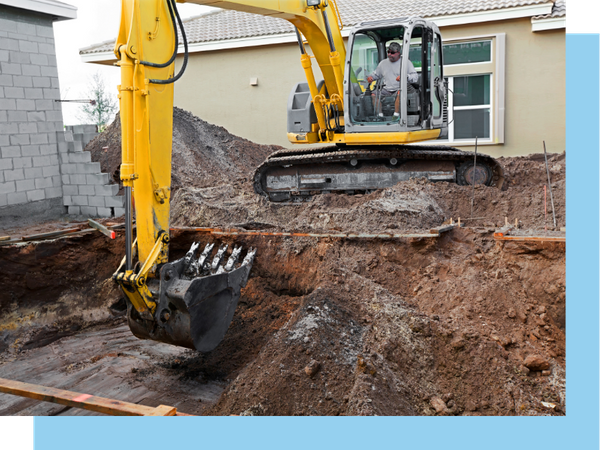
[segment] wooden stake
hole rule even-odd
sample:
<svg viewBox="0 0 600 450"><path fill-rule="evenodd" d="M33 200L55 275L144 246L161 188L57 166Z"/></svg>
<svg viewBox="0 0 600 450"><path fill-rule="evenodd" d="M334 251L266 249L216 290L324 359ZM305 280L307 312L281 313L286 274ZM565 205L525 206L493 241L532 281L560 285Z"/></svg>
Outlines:
<svg viewBox="0 0 600 450"><path fill-rule="evenodd" d="M543 143L546 168L548 181L548 185L550 192L551 203L553 218L553 223L555 229L557 225L556 221L554 204L552 191L551 186L550 175L548 165L545 140Z"/></svg>

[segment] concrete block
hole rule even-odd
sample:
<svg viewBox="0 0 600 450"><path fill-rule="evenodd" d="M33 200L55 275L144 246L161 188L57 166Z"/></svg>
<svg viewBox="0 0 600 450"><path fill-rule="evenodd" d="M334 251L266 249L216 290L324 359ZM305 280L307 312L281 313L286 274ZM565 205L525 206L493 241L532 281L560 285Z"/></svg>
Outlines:
<svg viewBox="0 0 600 450"><path fill-rule="evenodd" d="M0 69L1 73L5 74L14 75L21 75L21 65L7 62L0 62ZM5 40L0 40L0 41L4 41Z"/></svg>
<svg viewBox="0 0 600 450"><path fill-rule="evenodd" d="M17 39L7 38L9 39L3 38L5 39L0 39L0 49L8 50L13 51L19 51L19 42Z"/></svg>
<svg viewBox="0 0 600 450"><path fill-rule="evenodd" d="M27 196L25 192L14 192L16 193L11 193L7 195L8 205L12 205L26 203L27 201Z"/></svg>
<svg viewBox="0 0 600 450"><path fill-rule="evenodd" d="M33 167L31 168L25 168L24 170L25 178L28 179L33 179L43 177L43 173L42 168Z"/></svg>
<svg viewBox="0 0 600 450"><path fill-rule="evenodd" d="M2 146L6 146L10 145L10 139L8 135L0 135L0 147Z"/></svg>
<svg viewBox="0 0 600 450"><path fill-rule="evenodd" d="M66 206L73 206L72 199L70 195L64 195L63 198L63 205Z"/></svg>
<svg viewBox="0 0 600 450"><path fill-rule="evenodd" d="M83 148L81 142L79 141L71 141L73 142L68 142L69 148L69 152L73 153L74 154L80 154L83 152ZM92 159L88 159L87 161L72 161L75 162L88 162Z"/></svg>
<svg viewBox="0 0 600 450"><path fill-rule="evenodd" d="M88 196L76 195L78 196L72 196L72 201L74 205L81 206L88 206Z"/></svg>
<svg viewBox="0 0 600 450"><path fill-rule="evenodd" d="M63 187L63 191L64 195L70 195L68 196L78 195L78 186L76 185L64 185Z"/></svg>
<svg viewBox="0 0 600 450"><path fill-rule="evenodd" d="M99 162L91 162L87 163L83 163L77 164L77 170L79 173L92 174L99 174L101 171L101 166Z"/></svg>
<svg viewBox="0 0 600 450"><path fill-rule="evenodd" d="M13 86L13 75L7 74L1 74L0 72L0 86Z"/></svg>
<svg viewBox="0 0 600 450"><path fill-rule="evenodd" d="M30 143L30 138L29 134L15 134L10 136L10 141L11 145L29 145Z"/></svg>
<svg viewBox="0 0 600 450"><path fill-rule="evenodd" d="M72 164L68 163L66 164L61 164L60 169L63 175L64 174L76 174L77 172L76 168L77 168L76 164Z"/></svg>
<svg viewBox="0 0 600 450"><path fill-rule="evenodd" d="M7 61L14 64L29 65L30 65L31 61L30 57L30 53L26 53L19 51L10 51L9 54L9 61Z"/></svg>
<svg viewBox="0 0 600 450"><path fill-rule="evenodd" d="M109 180L109 178L108 174L102 173L98 174L88 174L84 176L86 176L87 184L99 185L103 185L108 184Z"/></svg>
<svg viewBox="0 0 600 450"><path fill-rule="evenodd" d="M8 119L7 111L0 111L0 122L6 122Z"/></svg>
<svg viewBox="0 0 600 450"><path fill-rule="evenodd" d="M13 79L14 86L17 87L29 88L33 87L32 77L28 76L15 76Z"/></svg>
<svg viewBox="0 0 600 450"><path fill-rule="evenodd" d="M79 206L68 206L68 214L71 215L81 215L81 211Z"/></svg>
<svg viewBox="0 0 600 450"><path fill-rule="evenodd" d="M5 98L9 98L20 99L25 98L25 89L27 88L19 87L4 87L5 97ZM14 77L14 81L15 80L20 77Z"/></svg>
<svg viewBox="0 0 600 450"><path fill-rule="evenodd" d="M82 143L84 147L87 146L88 143L95 138L98 134L98 133L93 132L95 133L84 133L83 136Z"/></svg>
<svg viewBox="0 0 600 450"><path fill-rule="evenodd" d="M95 194L98 196L115 196L118 194L119 190L119 185L115 184L109 184L107 185L97 185L93 188L95 188Z"/></svg>
<svg viewBox="0 0 600 450"><path fill-rule="evenodd" d="M6 134L10 135L18 133L18 124L16 123L12 123L8 122L10 123L0 123L0 134Z"/></svg>
<svg viewBox="0 0 600 450"><path fill-rule="evenodd" d="M66 157L68 154L68 144L65 142L58 142L58 151Z"/></svg>
<svg viewBox="0 0 600 450"><path fill-rule="evenodd" d="M56 166L47 166L42 168L44 177L49 177L58 176L60 175L59 168L59 167L55 165Z"/></svg>
<svg viewBox="0 0 600 450"><path fill-rule="evenodd" d="M41 70L41 76L52 77L58 77L58 72L56 67L47 66L47 65L45 66L40 66ZM48 58L46 58L47 63L48 62ZM42 56L46 56L44 55L39 55Z"/></svg>
<svg viewBox="0 0 600 450"><path fill-rule="evenodd" d="M61 197L63 196L63 192L62 187L58 187L54 186L56 187L48 188L44 189L46 197L47 198L56 198Z"/></svg>
<svg viewBox="0 0 600 450"><path fill-rule="evenodd" d="M16 103L17 105L17 110L26 111L28 115L30 114L37 114L31 111L36 111L36 106L34 100L22 99L17 99ZM31 118L28 116L28 120L37 122L40 121L45 121L45 113L41 112L36 116L32 116Z"/></svg>
<svg viewBox="0 0 600 450"><path fill-rule="evenodd" d="M104 208L105 206L105 198L109 198L111 197L88 196L89 206L101 207Z"/></svg>
<svg viewBox="0 0 600 450"><path fill-rule="evenodd" d="M6 170L4 172L5 181L9 182L12 181L21 180L25 179L24 172L23 168L18 168L20 169Z"/></svg>
<svg viewBox="0 0 600 450"><path fill-rule="evenodd" d="M97 217L97 209L96 207L86 206L82 206L81 209L81 214L88 217Z"/></svg>
<svg viewBox="0 0 600 450"><path fill-rule="evenodd" d="M0 109L5 110L15 110L16 108L16 103L15 99L10 99L0 98Z"/></svg>
<svg viewBox="0 0 600 450"><path fill-rule="evenodd" d="M22 74L27 76L36 77L40 77L41 75L41 71L39 66L30 64L31 63L26 63L28 64L22 64L21 66ZM29 58L30 60L30 55Z"/></svg>
<svg viewBox="0 0 600 450"><path fill-rule="evenodd" d="M80 164L85 163L90 163L91 161L91 156L90 152L79 152L77 153L70 153L69 156L69 162L74 163Z"/></svg>
<svg viewBox="0 0 600 450"><path fill-rule="evenodd" d="M47 137L48 139L48 143L53 144L56 148L57 140L56 133L54 132L50 132L52 133L48 133ZM38 132L42 132L43 131L39 130L39 125L38 127Z"/></svg>
<svg viewBox="0 0 600 450"><path fill-rule="evenodd" d="M60 99L60 93L58 89L54 88L43 88L43 95L45 99L49 99L56 100Z"/></svg>
<svg viewBox="0 0 600 450"><path fill-rule="evenodd" d="M35 190L35 180L31 179L28 179L24 180L16 181L16 188L17 192Z"/></svg>
<svg viewBox="0 0 600 450"><path fill-rule="evenodd" d="M36 27L34 24L22 22L17 22L17 33L27 35L31 35L35 36L36 34Z"/></svg>
<svg viewBox="0 0 600 450"><path fill-rule="evenodd" d="M16 33L17 31L17 22L8 18L0 18L0 30L7 32Z"/></svg>
<svg viewBox="0 0 600 450"><path fill-rule="evenodd" d="M60 103L56 103L58 110L51 111L47 111L47 120L51 122L61 122L61 124L59 128L62 128L62 113L60 109Z"/></svg>
<svg viewBox="0 0 600 450"><path fill-rule="evenodd" d="M0 194L0 207L5 206L7 206L8 203L7 198L7 194Z"/></svg>
<svg viewBox="0 0 600 450"><path fill-rule="evenodd" d="M16 185L14 181L9 181L11 182L6 182L0 183L0 194L7 194L11 193L16 192Z"/></svg>
<svg viewBox="0 0 600 450"><path fill-rule="evenodd" d="M49 134L45 133L36 132L36 134L32 134L30 137L31 144L47 144L49 143L48 139L48 135ZM36 122L30 122L31 125L37 125L34 123ZM36 126L36 130L37 130L37 126Z"/></svg>
<svg viewBox="0 0 600 450"><path fill-rule="evenodd" d="M0 62L10 62L9 59L9 51L5 50L0 50Z"/></svg>
<svg viewBox="0 0 600 450"><path fill-rule="evenodd" d="M100 217L107 218L112 217L112 209L110 208L104 208L98 207L97 209L97 213L98 217Z"/></svg>
<svg viewBox="0 0 600 450"><path fill-rule="evenodd" d="M124 196L115 196L113 197L104 197L106 207L116 207L123 208L124 206L124 200L125 200Z"/></svg>
<svg viewBox="0 0 600 450"><path fill-rule="evenodd" d="M40 147L40 154L43 155L48 155L52 156L57 154L57 145L55 144L41 144Z"/></svg>
<svg viewBox="0 0 600 450"><path fill-rule="evenodd" d="M7 120L10 122L27 122L27 115L26 111L8 111Z"/></svg>
<svg viewBox="0 0 600 450"><path fill-rule="evenodd" d="M62 186L62 182L60 174L55 176L51 176L52 180L53 187L57 187Z"/></svg>
<svg viewBox="0 0 600 450"><path fill-rule="evenodd" d="M35 107L34 109L38 111L53 111L54 109L54 102L51 100L45 100L47 99L42 100L38 99L39 100L35 100Z"/></svg>
<svg viewBox="0 0 600 450"><path fill-rule="evenodd" d="M40 43L37 45L39 53L45 54L50 56L55 54L55 50L53 45L42 43Z"/></svg>
<svg viewBox="0 0 600 450"><path fill-rule="evenodd" d="M74 176L73 175L63 174L61 176L62 183L63 185L67 185L72 184L70 177Z"/></svg>
<svg viewBox="0 0 600 450"><path fill-rule="evenodd" d="M51 79L46 77L33 77L32 80L33 86L31 87L40 88L48 88L52 87L51 84Z"/></svg>
<svg viewBox="0 0 600 450"><path fill-rule="evenodd" d="M35 179L35 185L36 189L42 189L50 187L54 187L53 182L51 177L48 177L44 178L39 178Z"/></svg>
<svg viewBox="0 0 600 450"><path fill-rule="evenodd" d="M1 152L2 156L3 159L8 158L21 157L21 147L17 145L15 146L5 146L1 148Z"/></svg>
<svg viewBox="0 0 600 450"><path fill-rule="evenodd" d="M43 122L37 122L38 124L38 131L41 132L46 132L53 133L54 135L55 131L54 124L51 122L41 121Z"/></svg>
<svg viewBox="0 0 600 450"><path fill-rule="evenodd" d="M39 88L24 88L24 92L25 98L30 99L36 100L39 99L46 99L44 96L43 89Z"/></svg>
<svg viewBox="0 0 600 450"><path fill-rule="evenodd" d="M95 190L93 185L79 185L78 188L79 195L95 196ZM104 207L104 201L103 203L102 207L103 205ZM98 205L93 205L96 206Z"/></svg>
<svg viewBox="0 0 600 450"><path fill-rule="evenodd" d="M83 185L87 184L86 175L82 174L73 174L75 175L70 175L71 183L69 184L74 184Z"/></svg>
<svg viewBox="0 0 600 450"><path fill-rule="evenodd" d="M42 167L52 165L51 161L50 156L36 156L38 157L33 157L33 163L34 167Z"/></svg>
<svg viewBox="0 0 600 450"><path fill-rule="evenodd" d="M13 167L12 163L13 159L11 158L3 158L1 159L0 160L0 170L9 170L13 169Z"/></svg>
<svg viewBox="0 0 600 450"><path fill-rule="evenodd" d="M52 77L50 78L51 82L51 87L55 88L60 89L60 86L59 79L55 77Z"/></svg>
<svg viewBox="0 0 600 450"><path fill-rule="evenodd" d="M47 55L43 54L31 54L30 56L31 64L37 65L42 67L48 66L48 59ZM42 76L43 74L43 70L41 74Z"/></svg>
<svg viewBox="0 0 600 450"><path fill-rule="evenodd" d="M125 208L113 208L114 210L114 217L120 217L125 215Z"/></svg>
<svg viewBox="0 0 600 450"><path fill-rule="evenodd" d="M72 131L71 131L66 128L65 127L64 133L65 141L68 142L73 142L73 135Z"/></svg>
<svg viewBox="0 0 600 450"><path fill-rule="evenodd" d="M17 169L32 168L32 161L31 157L24 157L20 158L13 158L13 165L14 169Z"/></svg>
<svg viewBox="0 0 600 450"><path fill-rule="evenodd" d="M27 200L31 202L32 201L36 201L43 200L46 198L45 191L42 189L36 189L38 190L29 191L25 194L27 194Z"/></svg>
<svg viewBox="0 0 600 450"><path fill-rule="evenodd" d="M53 30L52 26L36 25L36 27L35 25L37 37L38 36L46 38L53 38L54 36Z"/></svg>
<svg viewBox="0 0 600 450"><path fill-rule="evenodd" d="M24 134L30 134L29 138L29 142L33 144L32 139L37 132L38 132L37 128L37 124L34 122L23 122L19 123L19 133ZM26 119L26 115L27 114L22 111L18 112L21 113L25 116L25 121Z"/></svg>

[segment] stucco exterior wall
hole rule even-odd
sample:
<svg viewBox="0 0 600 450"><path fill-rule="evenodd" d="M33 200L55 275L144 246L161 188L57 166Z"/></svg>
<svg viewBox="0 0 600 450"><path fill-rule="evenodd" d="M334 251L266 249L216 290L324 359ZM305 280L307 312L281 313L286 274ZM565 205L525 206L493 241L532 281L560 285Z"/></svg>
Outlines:
<svg viewBox="0 0 600 450"><path fill-rule="evenodd" d="M512 156L543 152L542 141L545 139L548 152L563 152L566 146L565 128L566 112L565 108L566 72L565 29L531 32L531 19L522 19L510 21L493 22L465 27L448 27L441 30L443 39L455 39L501 33L506 33L505 94L505 137L503 145L491 145L481 146L478 150L496 157L501 156ZM473 146L456 147L473 151Z"/></svg>
<svg viewBox="0 0 600 450"><path fill-rule="evenodd" d="M296 44L276 45L195 53L191 54L187 74L175 85L175 104L210 122L224 127L230 132L259 143L292 147L287 138L287 100L292 87L305 79L299 60L299 51ZM441 28L443 39L466 38L506 33L505 98L505 125L504 144L483 145L477 150L495 156L511 156L543 151L542 140L546 141L548 152L563 152L565 147L565 29L532 33L530 18L517 20ZM258 86L250 86L250 78L258 77ZM456 146L461 149L473 150L472 146Z"/></svg>

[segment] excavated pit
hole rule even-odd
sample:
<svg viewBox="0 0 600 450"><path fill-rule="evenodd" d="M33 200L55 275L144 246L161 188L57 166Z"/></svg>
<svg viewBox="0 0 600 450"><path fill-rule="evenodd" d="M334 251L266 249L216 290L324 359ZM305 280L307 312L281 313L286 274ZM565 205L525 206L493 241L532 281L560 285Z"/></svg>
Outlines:
<svg viewBox="0 0 600 450"><path fill-rule="evenodd" d="M205 354L134 338L126 326L122 296L110 277L122 258L125 241L121 231L115 241L95 233L0 248L0 378L7 378L153 406L168 404L188 414L229 415L565 415L565 243L556 242L514 242L494 240L493 230L517 219L522 235L553 235L551 209L547 198L549 217L544 212L543 186L546 176L543 156L501 159L509 180L507 190L476 187L471 221L472 188L415 180L366 195L322 195L305 204L275 205L254 194L249 179L254 166L233 160L228 176L223 179L222 166L198 162L233 154L228 144L236 143L235 158L246 151L259 159L273 150L237 138L178 109L175 120L175 132L174 162L185 152L187 175L181 174L172 202L172 223L177 226L235 227L248 230L323 232L383 232L426 231L451 218L461 217L468 226L447 232L436 238L386 239L354 239L262 236L225 237L219 241L259 248L253 270L224 341L213 351ZM91 412L0 394L0 415L85 415ZM558 227L564 227L564 154L549 156ZM214 240L190 230L172 232L171 259L182 256L194 241ZM106 148L103 134L89 145ZM109 148L117 147L112 124ZM45 224L40 229L48 230L61 224Z"/></svg>

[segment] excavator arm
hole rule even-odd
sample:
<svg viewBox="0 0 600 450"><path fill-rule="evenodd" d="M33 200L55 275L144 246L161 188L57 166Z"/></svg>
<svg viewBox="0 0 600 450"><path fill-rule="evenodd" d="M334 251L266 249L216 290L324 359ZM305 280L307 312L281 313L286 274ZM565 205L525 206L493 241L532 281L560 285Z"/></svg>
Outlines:
<svg viewBox="0 0 600 450"><path fill-rule="evenodd" d="M195 243L185 257L169 264L168 259L173 113L173 84L181 74L174 75L174 62L178 47L177 27L184 32L174 0L122 0L121 23L115 49L121 71L121 83L119 87L120 115L122 135L122 160L120 175L125 191L126 203L126 254L119 268L113 277L121 287L128 302L128 318L130 328L136 336L205 351L212 350L222 339L232 319L242 288L247 281L255 253L251 248L240 264L242 247L235 248L227 255L227 246L219 246L213 259L211 252L215 244L208 242L202 254L196 255L200 245ZM133 243L133 217L135 213L136 237Z"/></svg>
<svg viewBox="0 0 600 450"><path fill-rule="evenodd" d="M344 99L343 91L344 79L344 65L346 58L346 49L341 32L341 20L335 0L243 0L237 1L215 0L176 0L181 3L189 3L245 12L287 20L296 27L301 53L301 63L305 73L318 122L318 130L313 131L311 142L334 142L334 134L326 111L334 110L343 123ZM303 45L304 38L308 42L311 51L321 71L327 95L317 86L310 56Z"/></svg>

